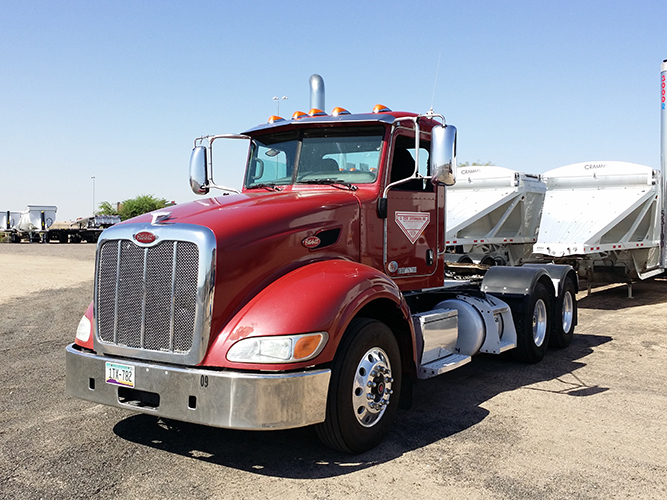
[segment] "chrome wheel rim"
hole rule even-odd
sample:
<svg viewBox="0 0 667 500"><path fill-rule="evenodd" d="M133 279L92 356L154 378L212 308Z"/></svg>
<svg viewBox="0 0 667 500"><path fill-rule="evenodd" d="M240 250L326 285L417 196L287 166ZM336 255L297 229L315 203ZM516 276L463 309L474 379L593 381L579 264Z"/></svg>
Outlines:
<svg viewBox="0 0 667 500"><path fill-rule="evenodd" d="M392 386L393 382L391 364L385 351L377 347L373 347L362 357L356 369L352 391L353 409L358 422L364 427L371 427L380 421L387 407L392 393Z"/></svg>
<svg viewBox="0 0 667 500"><path fill-rule="evenodd" d="M563 297L562 312L562 328L564 333L569 333L573 323L574 311L574 303L572 295L568 290Z"/></svg>
<svg viewBox="0 0 667 500"><path fill-rule="evenodd" d="M538 299L534 307L532 323L533 337L534 342L537 347L540 347L543 343L545 339L547 330L547 311L545 303L542 299Z"/></svg>

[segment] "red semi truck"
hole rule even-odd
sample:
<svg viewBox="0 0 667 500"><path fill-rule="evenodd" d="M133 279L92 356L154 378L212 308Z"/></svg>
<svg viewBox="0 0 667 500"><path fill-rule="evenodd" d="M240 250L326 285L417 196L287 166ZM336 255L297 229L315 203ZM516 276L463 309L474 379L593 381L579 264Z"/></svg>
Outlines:
<svg viewBox="0 0 667 500"><path fill-rule="evenodd" d="M286 120L278 117L241 135L207 136L196 140L190 163L191 186L196 193L207 194L211 188L221 188L226 193L135 218L106 229L99 239L96 260L94 300L79 323L75 342L67 347L67 392L86 400L188 422L233 429L268 430L313 425L327 447L359 454L377 445L389 429L399 406L410 407L413 383L462 366L479 352L499 354L511 350L520 361L540 362L548 345L564 347L570 343L577 320L577 278L571 267L555 265L495 267L447 262L445 241L446 187L456 181L456 131L441 115L395 112L378 105L371 113L352 114L340 107L325 115L321 80L311 78L319 107ZM212 174L214 143L245 140L250 144L242 192L215 185Z"/></svg>

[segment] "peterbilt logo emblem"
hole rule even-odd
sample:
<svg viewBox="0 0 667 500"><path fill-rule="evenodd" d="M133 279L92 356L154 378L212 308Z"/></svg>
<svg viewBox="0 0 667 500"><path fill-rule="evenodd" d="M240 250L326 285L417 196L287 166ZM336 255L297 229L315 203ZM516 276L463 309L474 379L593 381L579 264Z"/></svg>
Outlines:
<svg viewBox="0 0 667 500"><path fill-rule="evenodd" d="M315 248L321 244L321 240L316 236L311 236L304 238L302 241L302 245L307 248L311 249Z"/></svg>
<svg viewBox="0 0 667 500"><path fill-rule="evenodd" d="M157 239L156 235L150 232L146 231L142 231L134 235L134 239L140 243L148 244L153 242Z"/></svg>

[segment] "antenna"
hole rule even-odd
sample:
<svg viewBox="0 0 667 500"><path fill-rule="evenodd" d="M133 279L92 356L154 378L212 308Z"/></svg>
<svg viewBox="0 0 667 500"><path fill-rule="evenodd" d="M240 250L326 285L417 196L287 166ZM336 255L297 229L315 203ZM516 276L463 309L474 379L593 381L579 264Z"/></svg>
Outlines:
<svg viewBox="0 0 667 500"><path fill-rule="evenodd" d="M438 77L440 63L442 51L440 51L436 71L434 84L433 89L432 99L429 113L433 113L433 104L436 90L436 86Z"/></svg>

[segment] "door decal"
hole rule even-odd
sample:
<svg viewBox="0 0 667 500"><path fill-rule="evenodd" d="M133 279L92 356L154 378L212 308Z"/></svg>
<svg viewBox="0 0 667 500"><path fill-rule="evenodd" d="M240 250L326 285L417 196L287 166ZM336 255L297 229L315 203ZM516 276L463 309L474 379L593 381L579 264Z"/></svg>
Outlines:
<svg viewBox="0 0 667 500"><path fill-rule="evenodd" d="M417 241L430 222L430 213L426 212L401 212L397 211L395 214L395 219L396 223L411 243L413 244Z"/></svg>

